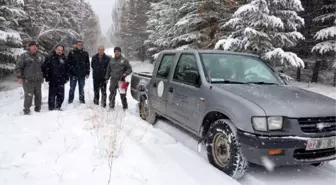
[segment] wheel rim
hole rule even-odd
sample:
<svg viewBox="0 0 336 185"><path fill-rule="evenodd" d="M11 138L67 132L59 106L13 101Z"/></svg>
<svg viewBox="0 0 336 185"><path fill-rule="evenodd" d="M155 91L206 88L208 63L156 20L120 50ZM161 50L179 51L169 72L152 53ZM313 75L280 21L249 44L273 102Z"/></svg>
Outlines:
<svg viewBox="0 0 336 185"><path fill-rule="evenodd" d="M213 145L212 150L213 156L216 163L217 164L223 168L227 167L229 165L230 157L230 145L226 136L220 133L217 133L214 137L212 145Z"/></svg>

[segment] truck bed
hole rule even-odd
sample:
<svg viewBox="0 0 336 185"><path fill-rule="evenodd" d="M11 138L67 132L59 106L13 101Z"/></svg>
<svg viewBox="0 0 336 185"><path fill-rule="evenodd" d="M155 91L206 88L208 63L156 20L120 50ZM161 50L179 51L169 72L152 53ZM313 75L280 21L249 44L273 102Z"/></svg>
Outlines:
<svg viewBox="0 0 336 185"><path fill-rule="evenodd" d="M134 75L138 75L138 76L151 78L152 76L152 72L133 72Z"/></svg>

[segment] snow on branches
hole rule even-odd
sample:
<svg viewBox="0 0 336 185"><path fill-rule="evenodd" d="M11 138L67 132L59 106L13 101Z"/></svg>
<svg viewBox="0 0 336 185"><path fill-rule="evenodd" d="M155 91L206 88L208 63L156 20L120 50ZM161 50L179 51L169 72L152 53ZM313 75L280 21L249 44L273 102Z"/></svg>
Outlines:
<svg viewBox="0 0 336 185"><path fill-rule="evenodd" d="M336 40L335 42L336 36L336 5L334 4L323 5L322 9L324 13L312 20L317 24L322 25L323 28L316 33L314 37L314 39L320 41L320 42L315 45L312 49L312 52L320 54L320 55L331 54L334 56L336 52ZM336 60L332 65L333 68L336 68Z"/></svg>
<svg viewBox="0 0 336 185"><path fill-rule="evenodd" d="M296 12L303 11L300 0L252 0L250 3L242 6L236 11L232 17L223 27L226 28L231 28L235 30L231 34L226 40L221 40L216 44L216 48L221 48L225 50L230 50L244 52L249 52L261 55L262 57L264 54L266 59L272 60L272 62L279 62L286 66L304 67L304 65L301 59L294 53L282 51L284 49L288 49L297 45L299 41L304 40L304 36L296 30L304 25L304 20L296 14L298 13Z"/></svg>
<svg viewBox="0 0 336 185"><path fill-rule="evenodd" d="M284 51L280 48L277 48L271 51L266 53L264 56L265 59L271 61L280 61L280 63L285 65L286 68L288 63L290 66L296 67L300 67L304 68L304 63L301 58L300 58L294 53L290 52L286 52Z"/></svg>
<svg viewBox="0 0 336 185"><path fill-rule="evenodd" d="M232 10L235 6L235 1L229 0L181 0L179 1L163 0L156 3L152 3L151 9L147 14L149 18L147 25L147 31L149 34L148 40L144 43L150 47L157 47L159 50L166 49L207 48L213 48L220 35L219 29L221 24L234 12Z"/></svg>

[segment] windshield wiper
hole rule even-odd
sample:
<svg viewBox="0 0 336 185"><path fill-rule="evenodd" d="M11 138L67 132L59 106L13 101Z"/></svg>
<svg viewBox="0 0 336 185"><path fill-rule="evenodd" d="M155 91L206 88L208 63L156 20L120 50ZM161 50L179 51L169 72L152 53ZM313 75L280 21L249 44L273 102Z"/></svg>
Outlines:
<svg viewBox="0 0 336 185"><path fill-rule="evenodd" d="M279 85L277 83L267 82L260 81L258 82L247 82L248 84L252 84L265 85Z"/></svg>
<svg viewBox="0 0 336 185"><path fill-rule="evenodd" d="M211 81L211 83L215 83L226 84L248 84L244 82L234 81L228 80L224 80L222 81Z"/></svg>

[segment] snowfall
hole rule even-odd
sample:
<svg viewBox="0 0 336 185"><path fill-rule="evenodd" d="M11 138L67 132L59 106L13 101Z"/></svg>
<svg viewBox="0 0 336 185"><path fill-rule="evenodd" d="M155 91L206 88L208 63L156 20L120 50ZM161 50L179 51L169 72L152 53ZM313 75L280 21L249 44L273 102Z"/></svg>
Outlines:
<svg viewBox="0 0 336 185"><path fill-rule="evenodd" d="M238 181L234 180L209 164L203 150L199 151L196 140L173 126L167 121L159 120L155 126L150 125L139 118L135 101L128 92L129 109L124 112L121 108L120 98L117 94L117 107L114 111L92 104L93 90L91 77L86 80L85 91L87 104L81 105L78 101L78 88L76 92L76 101L68 106L67 97L70 84L66 84L66 96L63 106L63 111L48 111L47 103L48 83L43 83L43 104L41 113L36 113L32 111L32 115L26 116L22 115L23 98L23 88L13 82L0 84L5 86L0 94L0 185L52 185L56 184L75 185L105 185L109 184L124 185L220 185L285 185L289 184L298 185L314 185L318 184L329 185L336 184L336 162L333 161L319 168L311 166L296 166L275 168L274 171L269 171L263 166L251 166L245 177ZM301 83L292 84L336 99L336 88L321 85ZM152 65L148 63L132 62L134 71L152 71Z"/></svg>

